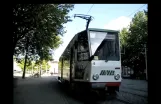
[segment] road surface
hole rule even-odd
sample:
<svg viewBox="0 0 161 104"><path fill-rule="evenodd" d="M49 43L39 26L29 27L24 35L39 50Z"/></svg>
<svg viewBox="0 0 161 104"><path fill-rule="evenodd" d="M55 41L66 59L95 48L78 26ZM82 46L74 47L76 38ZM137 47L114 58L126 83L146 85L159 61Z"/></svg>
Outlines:
<svg viewBox="0 0 161 104"><path fill-rule="evenodd" d="M96 100L94 97L90 96L90 98L85 100L85 95L70 96L66 91L61 88L57 81L55 76L49 76L51 77L34 78L18 79L17 86L18 87L14 88L14 104L86 104L92 104L96 103L101 104L146 104L146 97L147 95L146 84L142 85L138 87L139 86L135 84L139 84L138 81L132 80L124 80L121 85L120 90L117 97L121 99L122 100L114 99L107 99L106 101L102 101L100 100L96 101ZM140 84L143 84L142 80ZM140 95L142 96L138 96L138 94ZM132 94L135 93L137 94Z"/></svg>

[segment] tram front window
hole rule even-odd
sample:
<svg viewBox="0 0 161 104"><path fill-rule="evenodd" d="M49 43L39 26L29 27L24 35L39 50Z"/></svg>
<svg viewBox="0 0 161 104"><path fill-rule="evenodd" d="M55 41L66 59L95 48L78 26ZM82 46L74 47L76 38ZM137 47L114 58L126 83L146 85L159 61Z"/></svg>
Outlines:
<svg viewBox="0 0 161 104"><path fill-rule="evenodd" d="M91 49L92 55L97 56L98 56L98 60L107 60L118 61L120 60L119 49L119 42L118 37L114 34L108 34L105 32L97 32L91 31L90 33L90 37Z"/></svg>

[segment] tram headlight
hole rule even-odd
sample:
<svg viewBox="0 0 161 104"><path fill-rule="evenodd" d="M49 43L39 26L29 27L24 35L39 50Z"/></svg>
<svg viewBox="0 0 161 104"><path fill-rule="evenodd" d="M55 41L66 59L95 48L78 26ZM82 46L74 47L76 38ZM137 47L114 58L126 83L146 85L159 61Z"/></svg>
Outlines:
<svg viewBox="0 0 161 104"><path fill-rule="evenodd" d="M97 80L99 77L99 75L98 74L94 74L93 76L93 80Z"/></svg>
<svg viewBox="0 0 161 104"><path fill-rule="evenodd" d="M117 74L114 76L115 80L119 80L120 79L120 75L118 74Z"/></svg>

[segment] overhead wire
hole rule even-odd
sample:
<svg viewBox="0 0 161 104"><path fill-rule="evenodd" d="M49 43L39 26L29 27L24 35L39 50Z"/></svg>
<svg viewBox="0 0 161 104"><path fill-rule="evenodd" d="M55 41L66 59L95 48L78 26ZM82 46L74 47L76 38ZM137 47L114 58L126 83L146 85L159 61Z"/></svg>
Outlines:
<svg viewBox="0 0 161 104"><path fill-rule="evenodd" d="M142 5L140 8L139 8L129 15L127 16L129 17L137 11L139 10L147 4Z"/></svg>
<svg viewBox="0 0 161 104"><path fill-rule="evenodd" d="M129 17L137 11L139 10L147 4L145 4L143 5L139 8L133 12L129 15L127 16ZM88 14L91 10L93 8L94 4L92 4L90 8L86 14Z"/></svg>
<svg viewBox="0 0 161 104"><path fill-rule="evenodd" d="M94 5L93 3L92 5L88 11L87 14L88 14Z"/></svg>

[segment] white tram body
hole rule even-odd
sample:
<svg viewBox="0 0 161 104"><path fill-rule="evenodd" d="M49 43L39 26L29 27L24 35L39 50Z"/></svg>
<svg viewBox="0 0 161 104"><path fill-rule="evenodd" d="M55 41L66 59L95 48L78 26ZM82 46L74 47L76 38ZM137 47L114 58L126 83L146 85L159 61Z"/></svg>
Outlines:
<svg viewBox="0 0 161 104"><path fill-rule="evenodd" d="M75 35L66 48L58 61L62 63L61 64L60 70L61 69L60 75L58 79L62 82L67 82L73 88L77 88L77 87L81 88L85 90L87 89L107 91L114 90L118 90L121 83L121 61L120 46L119 35L119 31L100 29L88 28L90 29L86 30L85 30Z"/></svg>

